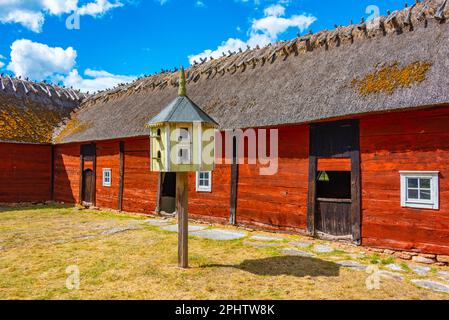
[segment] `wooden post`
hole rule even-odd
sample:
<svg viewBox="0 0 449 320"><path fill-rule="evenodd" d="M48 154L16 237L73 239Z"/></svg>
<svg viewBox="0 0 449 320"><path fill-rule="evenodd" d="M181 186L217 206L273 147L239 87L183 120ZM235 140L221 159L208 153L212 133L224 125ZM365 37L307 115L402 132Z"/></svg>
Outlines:
<svg viewBox="0 0 449 320"><path fill-rule="evenodd" d="M119 155L120 159L119 176L119 184L118 205L118 210L122 212L123 206L123 202L124 182L124 173L125 167L124 169L125 161L125 142L120 140L119 145Z"/></svg>
<svg viewBox="0 0 449 320"><path fill-rule="evenodd" d="M83 179L84 173L84 157L83 148L81 148L80 155L80 165L79 188L79 200L78 202L81 206L83 203L83 187L84 177Z"/></svg>
<svg viewBox="0 0 449 320"><path fill-rule="evenodd" d="M178 172L176 175L176 206L178 217L178 263L179 267L184 268L188 268L188 173L184 172Z"/></svg>

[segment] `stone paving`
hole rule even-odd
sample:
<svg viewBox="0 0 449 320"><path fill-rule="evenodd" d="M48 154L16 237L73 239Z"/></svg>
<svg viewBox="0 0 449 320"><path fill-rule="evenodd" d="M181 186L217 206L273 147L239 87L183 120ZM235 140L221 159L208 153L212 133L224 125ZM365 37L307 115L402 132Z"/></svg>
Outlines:
<svg viewBox="0 0 449 320"><path fill-rule="evenodd" d="M176 224L174 225L170 225L161 227L162 230L172 232L178 232L178 225ZM189 233L192 232L200 231L205 229L208 227L193 225L189 225L188 228Z"/></svg>
<svg viewBox="0 0 449 320"><path fill-rule="evenodd" d="M195 237L220 241L225 241L241 239L245 239L243 245L261 249L272 248L279 251L281 254L309 258L319 259L331 261L343 268L354 270L361 272L366 272L369 265L374 265L367 253L363 252L358 252L350 247L347 251L341 249L338 245L317 240L294 240L289 236L282 237L275 235L263 235L259 234L249 235L245 232L232 230L214 228L198 225L189 225L189 235ZM381 264L380 260L375 264L379 269L378 274L383 281L409 281L415 285L426 290L449 293L449 271L440 270L433 274L431 267L415 263L411 263L405 266L395 263ZM178 232L178 226L171 220L156 219L143 220L142 224L147 224L158 227L163 230L173 232ZM134 226L128 226L121 229L110 229L103 233L112 234L115 232L123 232L126 230L132 230ZM407 279L411 276L423 277L419 279ZM430 277L435 276L436 280Z"/></svg>

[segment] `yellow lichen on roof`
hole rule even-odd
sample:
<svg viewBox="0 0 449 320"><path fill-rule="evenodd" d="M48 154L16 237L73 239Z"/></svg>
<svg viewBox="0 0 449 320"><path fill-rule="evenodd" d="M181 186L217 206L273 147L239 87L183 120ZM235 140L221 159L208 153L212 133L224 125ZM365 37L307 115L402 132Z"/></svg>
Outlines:
<svg viewBox="0 0 449 320"><path fill-rule="evenodd" d="M56 137L54 142L56 143L60 143L64 138L65 137L70 135L74 135L78 133L81 133L88 129L92 127L92 124L88 123L80 123L76 117L74 117L66 124L60 133Z"/></svg>
<svg viewBox="0 0 449 320"><path fill-rule="evenodd" d="M63 115L55 111L43 107L35 106L31 108L20 108L14 105L8 104L0 105L0 140L5 141L9 141L35 143L51 143L53 129L61 120L62 122Z"/></svg>
<svg viewBox="0 0 449 320"><path fill-rule="evenodd" d="M399 88L409 88L418 83L422 82L426 79L426 75L432 65L431 62L418 61L407 65L403 67L400 67L398 61L388 66L385 66L367 75L362 79L354 79L351 84L357 89L362 96L366 96L370 94L382 93L391 94Z"/></svg>

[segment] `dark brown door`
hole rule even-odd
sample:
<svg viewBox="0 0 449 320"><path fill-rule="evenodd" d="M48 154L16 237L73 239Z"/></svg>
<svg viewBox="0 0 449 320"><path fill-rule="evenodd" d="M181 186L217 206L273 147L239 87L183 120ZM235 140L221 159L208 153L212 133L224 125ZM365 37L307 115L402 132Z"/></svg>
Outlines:
<svg viewBox="0 0 449 320"><path fill-rule="evenodd" d="M352 120L310 125L310 150L308 212L308 230L310 234L321 236L346 237L358 244L360 243L360 221L361 217L360 206L360 165L359 142L359 130L358 121ZM317 163L324 159L328 167L324 169L320 168ZM336 161L333 168L332 160ZM341 165L346 163L345 158L349 165Z"/></svg>
<svg viewBox="0 0 449 320"><path fill-rule="evenodd" d="M93 170L89 169L88 169L83 172L83 196L82 198L83 202L91 204L93 200L94 184L94 177Z"/></svg>

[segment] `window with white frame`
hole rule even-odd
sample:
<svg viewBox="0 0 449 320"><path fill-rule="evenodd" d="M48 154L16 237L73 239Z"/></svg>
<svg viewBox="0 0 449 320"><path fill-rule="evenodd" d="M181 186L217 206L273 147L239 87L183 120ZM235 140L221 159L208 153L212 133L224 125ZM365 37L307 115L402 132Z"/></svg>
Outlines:
<svg viewBox="0 0 449 320"><path fill-rule="evenodd" d="M439 172L433 171L413 172L415 171L400 171L401 181L401 207L407 207L429 209L439 210Z"/></svg>
<svg viewBox="0 0 449 320"><path fill-rule="evenodd" d="M211 192L212 184L212 173L210 172L197 172L197 177L196 190L199 192Z"/></svg>
<svg viewBox="0 0 449 320"><path fill-rule="evenodd" d="M111 185L112 170L107 168L105 169L103 169L103 186L108 187L112 186Z"/></svg>

